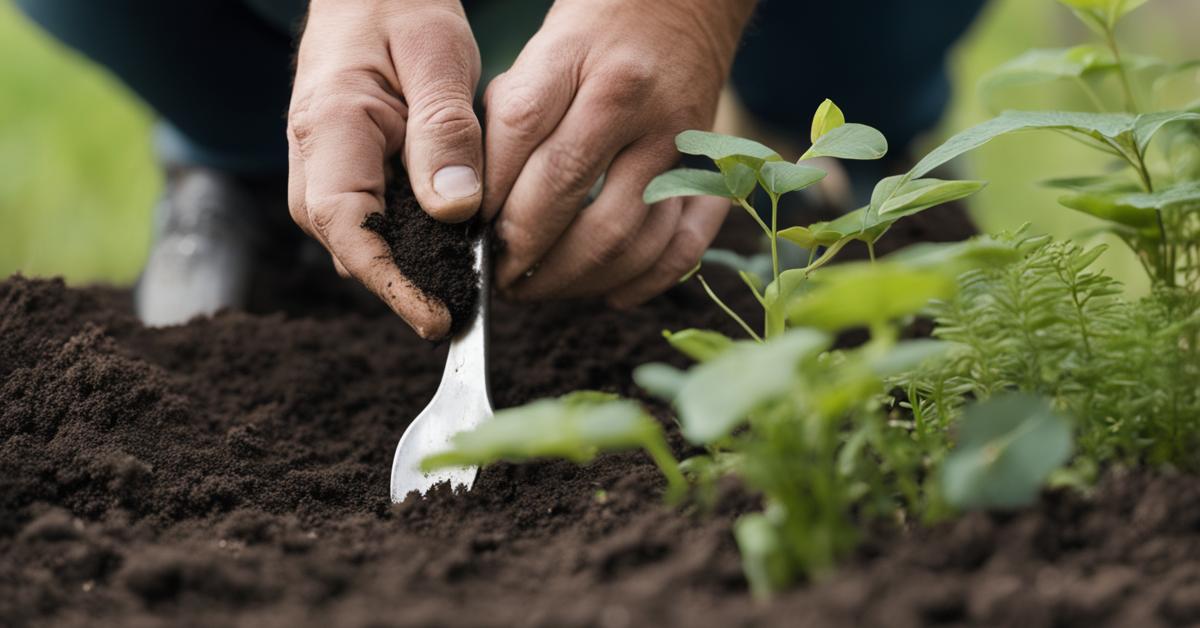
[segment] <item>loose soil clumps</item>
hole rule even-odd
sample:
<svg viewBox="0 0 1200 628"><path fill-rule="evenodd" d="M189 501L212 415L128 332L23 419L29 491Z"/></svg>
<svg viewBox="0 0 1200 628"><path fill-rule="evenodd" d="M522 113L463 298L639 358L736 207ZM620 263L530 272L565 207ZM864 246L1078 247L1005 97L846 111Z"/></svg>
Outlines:
<svg viewBox="0 0 1200 628"><path fill-rule="evenodd" d="M136 323L123 290L66 288L61 281L15 277L0 283L0 625L117 626L619 626L868 625L1155 626L1200 621L1200 482L1184 476L1111 475L1091 497L1051 492L1039 508L1013 515L971 515L945 526L878 530L839 572L762 604L748 595L730 529L732 519L758 503L730 486L713 514L663 507L659 474L642 454L608 455L585 467L558 462L489 467L469 494L437 489L427 498L389 504L387 478L396 441L437 388L445 349L432 349L375 302L313 316L307 294L332 295L349 284L313 291L311 280L270 314L228 312L173 328L147 329ZM628 374L637 364L657 360L683 364L660 337L661 328L705 327L737 332L694 286L684 285L632 313L611 312L590 301L521 307L498 303L494 320L494 396L501 407L585 387L638 396ZM736 308L752 305L737 277L713 271L706 275ZM920 237L943 233L934 211ZM672 445L681 456L688 448L672 431ZM669 426L667 408L653 407Z"/></svg>
<svg viewBox="0 0 1200 628"><path fill-rule="evenodd" d="M390 182L385 197L385 212L368 214L361 226L379 235L387 244L394 262L402 274L427 295L443 302L451 317L451 334L459 330L471 317L478 294L479 276L473 265L472 240L481 225L476 218L455 225L436 220L426 213L413 196L407 173L400 169Z"/></svg>

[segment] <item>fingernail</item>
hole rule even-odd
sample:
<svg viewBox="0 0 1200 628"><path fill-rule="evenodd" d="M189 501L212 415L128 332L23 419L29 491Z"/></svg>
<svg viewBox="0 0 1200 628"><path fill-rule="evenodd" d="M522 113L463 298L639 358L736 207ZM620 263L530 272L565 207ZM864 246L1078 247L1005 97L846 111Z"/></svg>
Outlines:
<svg viewBox="0 0 1200 628"><path fill-rule="evenodd" d="M478 175L474 169L468 166L456 165L458 166L447 166L436 172L433 178L433 185L435 192L445 199L450 200L456 200L469 197L479 192L480 186Z"/></svg>

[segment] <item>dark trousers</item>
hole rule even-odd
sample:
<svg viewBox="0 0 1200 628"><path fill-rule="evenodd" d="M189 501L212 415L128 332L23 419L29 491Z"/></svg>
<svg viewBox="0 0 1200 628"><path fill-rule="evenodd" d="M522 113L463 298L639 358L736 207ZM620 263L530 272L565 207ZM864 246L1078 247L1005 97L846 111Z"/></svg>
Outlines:
<svg viewBox="0 0 1200 628"><path fill-rule="evenodd" d="M285 114L290 92L293 45L307 0L17 0L23 10L56 37L112 71L163 117L160 148L166 159L201 164L244 173L283 172L286 168ZM839 0L835 2L808 2L804 0L762 0L734 63L732 82L742 101L760 122L799 139L806 138L811 114L823 98L833 98L851 119L879 127L898 150L937 122L951 94L945 67L945 53L975 16L985 0ZM464 2L480 42L486 64L493 52L488 46L512 49L514 33L523 38L536 30L547 1L543 0L475 0Z"/></svg>

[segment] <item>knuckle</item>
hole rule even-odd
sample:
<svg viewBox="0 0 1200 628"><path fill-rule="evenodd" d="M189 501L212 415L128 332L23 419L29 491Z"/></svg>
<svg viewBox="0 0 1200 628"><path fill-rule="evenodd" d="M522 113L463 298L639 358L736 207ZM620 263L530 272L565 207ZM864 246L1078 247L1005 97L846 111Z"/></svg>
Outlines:
<svg viewBox="0 0 1200 628"><path fill-rule="evenodd" d="M447 94L432 98L420 103L420 107L413 110L414 121L428 132L451 141L463 139L479 132L479 123L467 99L458 94Z"/></svg>
<svg viewBox="0 0 1200 628"><path fill-rule="evenodd" d="M654 87L656 80L656 71L647 60L630 55L618 60L609 68L603 78L606 82L606 88L603 95L604 102L610 106L622 108L640 106Z"/></svg>
<svg viewBox="0 0 1200 628"><path fill-rule="evenodd" d="M626 221L614 220L616 221L606 221L602 227L597 228L589 254L592 264L597 267L607 266L617 260L627 248L632 239L635 229Z"/></svg>
<svg viewBox="0 0 1200 628"><path fill-rule="evenodd" d="M498 88L494 95L491 110L497 123L502 126L524 134L533 134L536 130L541 128L546 116L546 108L542 100L536 97L532 90L526 87L512 87L508 88Z"/></svg>
<svg viewBox="0 0 1200 628"><path fill-rule="evenodd" d="M545 174L550 184L559 191L570 191L577 192L588 189L592 184L597 175L594 171L594 166L588 154L577 143L559 143L548 149L546 161L548 168Z"/></svg>

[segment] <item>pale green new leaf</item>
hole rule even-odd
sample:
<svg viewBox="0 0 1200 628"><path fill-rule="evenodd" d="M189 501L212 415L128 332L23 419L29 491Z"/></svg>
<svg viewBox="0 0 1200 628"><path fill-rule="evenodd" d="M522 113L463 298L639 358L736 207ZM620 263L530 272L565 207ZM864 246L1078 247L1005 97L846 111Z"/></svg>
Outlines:
<svg viewBox="0 0 1200 628"><path fill-rule="evenodd" d="M706 156L714 161L726 158L738 156L747 157L758 162L769 161L778 161L782 159L775 151L760 143L747 139L704 131L690 130L683 132L676 136L676 145L678 150L685 154Z"/></svg>
<svg viewBox="0 0 1200 628"><path fill-rule="evenodd" d="M726 186L725 179L721 173L696 169L675 169L662 174L654 178L647 186L643 195L643 203L652 204L672 197L708 195L730 198L734 196Z"/></svg>
<svg viewBox="0 0 1200 628"><path fill-rule="evenodd" d="M1111 54L1107 49L1090 44L1063 49L1043 49L1031 50L1003 64L985 75L980 84L980 90L986 101L988 96L998 90L1015 85L1035 84L1064 79L1082 79L1086 74L1113 69L1117 66Z"/></svg>
<svg viewBox="0 0 1200 628"><path fill-rule="evenodd" d="M795 384L796 370L801 360L813 356L827 348L831 341L827 335L810 329L799 329L790 331L765 343L740 342L711 361L700 364L692 369L676 401L683 434L690 441L697 444L710 443L727 435L743 421L752 410L786 392Z"/></svg>
<svg viewBox="0 0 1200 628"><path fill-rule="evenodd" d="M664 331L663 335L671 346L685 355L699 362L709 361L723 353L734 345L734 341L719 332L697 329L687 329L677 332Z"/></svg>
<svg viewBox="0 0 1200 628"><path fill-rule="evenodd" d="M543 399L522 406L498 411L493 418L471 431L459 433L452 438L450 450L426 458L421 464L422 470L427 471L446 467L484 465L503 460L518 462L537 458L560 457L580 463L590 461L602 450L638 447L656 436L661 437L659 426L638 403L599 393L580 397L577 393L558 399Z"/></svg>
<svg viewBox="0 0 1200 628"><path fill-rule="evenodd" d="M1148 0L1059 0L1060 3L1068 7L1086 24L1098 33L1103 34L1111 31L1123 16L1146 3Z"/></svg>
<svg viewBox="0 0 1200 628"><path fill-rule="evenodd" d="M826 176L826 172L820 169L802 166L785 161L764 163L759 173L759 181L764 189L775 195L780 195L806 188L820 181Z"/></svg>
<svg viewBox="0 0 1200 628"><path fill-rule="evenodd" d="M663 363L648 363L636 367L633 372L633 380L640 387L652 395L669 402L674 401L686 380L687 373L670 365Z"/></svg>
<svg viewBox="0 0 1200 628"><path fill-rule="evenodd" d="M830 246L847 235L839 231L826 228L827 223L817 223L810 227L795 226L779 231L778 236L807 249L812 249L819 246Z"/></svg>
<svg viewBox="0 0 1200 628"><path fill-rule="evenodd" d="M945 299L954 294L956 287L954 274L942 269L912 269L891 262L871 263L862 262L845 264L825 269L811 280L813 289L794 298L788 308L788 317L793 324L813 327L833 332L888 322L921 311L932 299Z"/></svg>
<svg viewBox="0 0 1200 628"><path fill-rule="evenodd" d="M811 126L810 141L816 143L818 139L834 129L844 125L846 121L842 111L831 99L825 99L818 108L814 115Z"/></svg>
<svg viewBox="0 0 1200 628"><path fill-rule="evenodd" d="M848 123L828 131L818 139L800 159L804 160L822 156L856 160L872 160L881 158L887 153L888 145L885 137L878 130L862 124Z"/></svg>
<svg viewBox="0 0 1200 628"><path fill-rule="evenodd" d="M1040 489L1049 474L1067 461L1072 448L1071 424L1052 410L1047 400L1023 394L1010 394L978 403L967 408L959 428L957 447L947 458L941 471L943 493L950 504L961 509L989 508L1006 509L1030 505L1037 497Z"/></svg>

